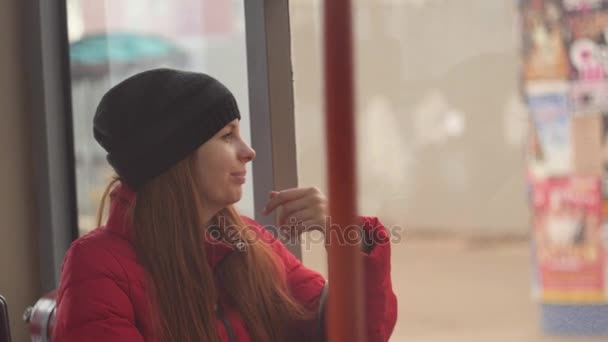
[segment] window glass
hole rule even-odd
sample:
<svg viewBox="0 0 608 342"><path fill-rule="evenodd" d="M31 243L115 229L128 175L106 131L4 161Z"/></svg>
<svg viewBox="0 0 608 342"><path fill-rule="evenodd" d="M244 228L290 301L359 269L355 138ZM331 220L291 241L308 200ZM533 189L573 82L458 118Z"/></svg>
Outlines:
<svg viewBox="0 0 608 342"><path fill-rule="evenodd" d="M113 173L105 159L105 152L94 140L92 132L92 121L96 107L101 97L109 88L135 73L158 67L168 67L208 73L223 82L235 95L241 111L241 131L246 141L250 143L249 113L244 15L244 1L201 0L68 0L68 26L70 46L71 77L78 206L80 234L85 233L95 227L95 219L100 198ZM253 216L253 185L251 176L245 186L244 196L238 206L243 214ZM251 175L251 165L248 170Z"/></svg>

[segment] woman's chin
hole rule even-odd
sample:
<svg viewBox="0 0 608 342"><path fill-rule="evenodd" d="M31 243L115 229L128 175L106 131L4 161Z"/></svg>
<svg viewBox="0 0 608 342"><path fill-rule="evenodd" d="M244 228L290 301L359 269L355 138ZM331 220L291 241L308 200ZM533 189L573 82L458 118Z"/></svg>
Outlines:
<svg viewBox="0 0 608 342"><path fill-rule="evenodd" d="M234 194L230 200L228 202L230 203L227 205L233 205L239 202L242 198L242 192L240 189L238 192Z"/></svg>

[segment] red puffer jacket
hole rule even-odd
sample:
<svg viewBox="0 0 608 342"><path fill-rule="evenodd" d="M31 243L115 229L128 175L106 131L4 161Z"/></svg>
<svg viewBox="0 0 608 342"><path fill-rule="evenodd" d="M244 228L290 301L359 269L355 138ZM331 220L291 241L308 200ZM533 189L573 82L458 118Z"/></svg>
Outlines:
<svg viewBox="0 0 608 342"><path fill-rule="evenodd" d="M74 242L65 256L57 300L57 313L53 341L66 342L98 341L117 342L157 341L147 314L149 308L145 285L145 271L139 263L133 244L132 228L123 220L127 209L134 199L135 194L121 185L114 192L107 226L99 228ZM397 301L392 289L390 274L390 246L388 232L377 219L363 217L364 227L368 233L373 231L376 245L369 255L364 253L367 342L388 341L396 322ZM318 308L325 281L321 275L307 268L268 232L253 221L245 218L248 224L259 230L284 262L289 287L295 298L308 308ZM218 303L222 314L217 320L217 326L221 341L242 342L251 340L237 310L226 303ZM231 253L237 252L232 245L215 242L205 246L212 269ZM296 328L303 340L312 341L317 335L317 323L311 320Z"/></svg>

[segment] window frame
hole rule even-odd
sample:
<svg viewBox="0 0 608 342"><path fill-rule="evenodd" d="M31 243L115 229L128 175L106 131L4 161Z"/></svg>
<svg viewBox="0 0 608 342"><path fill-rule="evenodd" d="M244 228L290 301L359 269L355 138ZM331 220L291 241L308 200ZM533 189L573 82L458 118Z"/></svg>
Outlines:
<svg viewBox="0 0 608 342"><path fill-rule="evenodd" d="M77 236L77 214L74 149L72 123L69 55L67 33L67 17L65 0L51 1L37 0L39 1L26 1L24 22L27 28L24 32L28 72L26 81L29 89L29 103L31 115L32 154L34 173L33 185L36 196L39 254L41 291L48 292L55 288L59 281L60 270L64 255L71 243Z"/></svg>
<svg viewBox="0 0 608 342"><path fill-rule="evenodd" d="M35 0L26 2L24 23L27 54L28 77L27 82L30 92L33 164L35 175L33 180L38 212L40 275L42 292L49 292L58 286L63 258L70 245L78 236L78 211L77 206L70 68L66 0L51 1ZM268 198L268 192L275 189L283 189L297 186L297 164L295 142L295 127L288 0L243 0L245 12L248 79L252 146L258 154L253 164L253 179L255 218L261 225L275 225L275 215L263 216L262 212ZM286 246L296 257L301 258L301 246L294 243Z"/></svg>
<svg viewBox="0 0 608 342"><path fill-rule="evenodd" d="M250 111L252 144L257 153L256 159L253 163L255 219L259 224L274 226L276 222L276 215L263 216L262 212L268 199L268 193L272 190L280 190L298 186L293 79L291 51L291 39L288 0L245 0L245 9ZM301 245L296 242L284 244L299 260L302 256Z"/></svg>

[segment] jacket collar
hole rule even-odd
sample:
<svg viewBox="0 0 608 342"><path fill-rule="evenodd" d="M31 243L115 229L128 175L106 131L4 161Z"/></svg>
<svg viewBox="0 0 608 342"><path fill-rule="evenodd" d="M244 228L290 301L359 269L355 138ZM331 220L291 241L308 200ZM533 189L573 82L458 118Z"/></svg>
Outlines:
<svg viewBox="0 0 608 342"><path fill-rule="evenodd" d="M133 245L135 241L135 233L134 228L127 217L128 212L136 200L136 193L124 183L117 186L110 194L111 202L109 212L109 217L106 225L106 229L125 238ZM209 234L205 234L206 238L203 244L206 252L209 265L213 269L226 257L236 250L236 247L232 245L214 238Z"/></svg>

